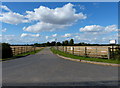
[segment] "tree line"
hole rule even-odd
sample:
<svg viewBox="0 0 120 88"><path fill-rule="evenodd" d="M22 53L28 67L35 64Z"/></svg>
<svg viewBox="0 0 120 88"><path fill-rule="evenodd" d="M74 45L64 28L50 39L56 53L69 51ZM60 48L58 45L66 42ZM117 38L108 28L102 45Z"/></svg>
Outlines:
<svg viewBox="0 0 120 88"><path fill-rule="evenodd" d="M58 42L54 41L40 44L39 43L35 43L34 46L42 47L51 46L110 46L110 44L91 44L82 42L78 43L74 43L74 39L69 39L71 40L67 40L60 42ZM116 45L120 45L120 44L116 44Z"/></svg>
<svg viewBox="0 0 120 88"><path fill-rule="evenodd" d="M40 47L53 46L109 46L112 44L93 44L81 42L79 43L74 43L74 39L69 39L71 40L67 40L60 42L53 41L51 42L41 43L27 44L21 44L23 45L16 44L12 45L14 44L9 44L12 46L33 46ZM120 46L120 44L115 44L118 46Z"/></svg>

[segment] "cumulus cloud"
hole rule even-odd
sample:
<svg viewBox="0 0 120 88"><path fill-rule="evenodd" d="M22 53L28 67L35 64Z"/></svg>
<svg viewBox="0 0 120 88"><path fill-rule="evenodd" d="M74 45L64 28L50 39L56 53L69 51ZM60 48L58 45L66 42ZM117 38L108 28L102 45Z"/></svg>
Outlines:
<svg viewBox="0 0 120 88"><path fill-rule="evenodd" d="M118 25L110 25L105 27L98 25L89 25L91 26L86 26L82 28L78 29L82 32L105 32L118 31L117 26Z"/></svg>
<svg viewBox="0 0 120 88"><path fill-rule="evenodd" d="M111 31L110 32L114 31L118 31L117 25L110 25L105 27L105 31L109 31L107 32Z"/></svg>
<svg viewBox="0 0 120 88"><path fill-rule="evenodd" d="M0 7L8 12L4 12L0 13L0 21L5 22L3 23L13 24L18 25L16 24L24 23L28 23L34 21L39 21L36 24L28 26L29 27L24 27L23 30L26 31L37 33L45 30L49 31L53 31L58 29L62 29L68 26L74 25L73 24L73 23L79 20L82 20L87 18L86 14L81 13L83 12L76 13L76 9L72 7L74 6L74 5L70 3L67 4L62 7L57 8L53 9L47 8L49 7L41 6L38 8L34 9L34 11L26 11L26 15L24 15L11 11L7 6L3 6L3 5Z"/></svg>
<svg viewBox="0 0 120 88"><path fill-rule="evenodd" d="M27 23L28 21L24 16L18 13L13 12L6 6L1 6L1 8L8 11L9 12L4 12L0 13L0 21L5 22L3 23L13 24L18 25L16 24L23 23Z"/></svg>
<svg viewBox="0 0 120 88"><path fill-rule="evenodd" d="M118 32L117 25L110 25L106 26L94 25L89 25L91 26L86 26L82 28L80 28L80 31L82 32L74 34L75 36L74 37L75 41L80 42L95 43L100 43L98 44L103 43L107 43L105 44L109 43L109 40L114 39L118 40L118 35L117 37Z"/></svg>
<svg viewBox="0 0 120 88"><path fill-rule="evenodd" d="M7 11L11 11L8 7L4 5L0 5L0 8L6 10Z"/></svg>
<svg viewBox="0 0 120 88"><path fill-rule="evenodd" d="M41 22L37 22L39 23L26 27L24 27L23 30L26 31L37 33L41 32L42 31L54 31L54 30L63 28L69 25L60 25L47 23Z"/></svg>
<svg viewBox="0 0 120 88"><path fill-rule="evenodd" d="M73 36L69 33L67 33L63 36L61 37L69 37Z"/></svg>
<svg viewBox="0 0 120 88"><path fill-rule="evenodd" d="M40 34L31 34L23 33L22 32L21 37L40 37Z"/></svg>
<svg viewBox="0 0 120 88"><path fill-rule="evenodd" d="M67 4L60 8L51 9L47 7L41 6L38 8L34 9L34 11L26 11L27 14L29 14L25 17L28 18L31 20L35 20L40 21L47 23L56 24L66 24L73 23L73 22L78 20L79 19L85 19L88 17L82 13L83 12L76 14L76 11L73 7L74 5L70 3Z"/></svg>
<svg viewBox="0 0 120 88"><path fill-rule="evenodd" d="M24 27L23 30L31 32L35 32L35 33L43 31L43 30L52 31L59 29L66 28L64 27L70 26L75 22L78 20L86 19L87 17L86 15L81 12L80 13L76 13L76 11L73 7L74 5L70 3L67 4L60 8L51 9L47 7L41 6L38 8L34 9L34 11L26 11L27 15L26 16L27 19L28 17L29 21L38 21L38 23L27 27Z"/></svg>
<svg viewBox="0 0 120 88"><path fill-rule="evenodd" d="M86 26L82 28L80 28L80 31L83 32L92 32L101 31L104 27L97 25L89 25L91 26Z"/></svg>
<svg viewBox="0 0 120 88"><path fill-rule="evenodd" d="M56 37L57 35L58 34L53 34L52 37Z"/></svg>
<svg viewBox="0 0 120 88"><path fill-rule="evenodd" d="M4 28L3 27L2 32L6 32L7 28Z"/></svg>
<svg viewBox="0 0 120 88"><path fill-rule="evenodd" d="M5 22L3 23L13 24L18 25L16 24L23 23L27 23L29 21L25 19L24 20L24 16L19 14L20 13L8 12L4 12L6 13L1 13L0 16L0 21Z"/></svg>

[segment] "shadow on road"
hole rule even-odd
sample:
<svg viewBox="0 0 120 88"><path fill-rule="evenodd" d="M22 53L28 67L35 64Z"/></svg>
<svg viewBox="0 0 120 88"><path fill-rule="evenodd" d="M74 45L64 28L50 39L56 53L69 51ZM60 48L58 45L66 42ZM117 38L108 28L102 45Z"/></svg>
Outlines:
<svg viewBox="0 0 120 88"><path fill-rule="evenodd" d="M7 83L7 85L5 84L4 83L2 88L34 88L38 87L45 88L74 88L78 87L81 88L79 87L92 88L102 88L100 87L105 88L119 88L120 87L119 83L120 85L120 81L93 81L95 82L91 81L92 82L88 81L90 82L55 82L41 83L15 83L17 84L11 83Z"/></svg>

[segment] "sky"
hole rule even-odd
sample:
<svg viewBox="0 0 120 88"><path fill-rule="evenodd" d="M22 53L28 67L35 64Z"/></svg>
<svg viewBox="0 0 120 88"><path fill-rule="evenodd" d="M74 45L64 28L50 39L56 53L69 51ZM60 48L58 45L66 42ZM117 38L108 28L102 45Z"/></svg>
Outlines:
<svg viewBox="0 0 120 88"><path fill-rule="evenodd" d="M75 43L86 42L84 43L99 44L109 44L109 40L114 40L114 39L118 40L118 3L116 2L3 2L0 6L2 10L0 14L0 21L2 22L2 26L1 30L2 34L0 34L0 42L6 42L12 44L28 44L50 42L55 41L55 39L60 42L67 40L74 39Z"/></svg>

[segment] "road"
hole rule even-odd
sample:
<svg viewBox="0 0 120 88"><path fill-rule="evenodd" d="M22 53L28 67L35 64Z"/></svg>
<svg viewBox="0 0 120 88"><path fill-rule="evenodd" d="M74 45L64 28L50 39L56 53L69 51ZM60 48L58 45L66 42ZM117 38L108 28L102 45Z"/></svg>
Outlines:
<svg viewBox="0 0 120 88"><path fill-rule="evenodd" d="M98 65L86 63L76 62L63 59L52 53L49 48L45 48L45 49L38 53L34 55L31 55L24 57L16 59L3 62L3 77L3 86L42 86L46 85L51 86L61 86L59 85L66 86L106 86L117 86L118 82L118 69L117 67L107 66Z"/></svg>

